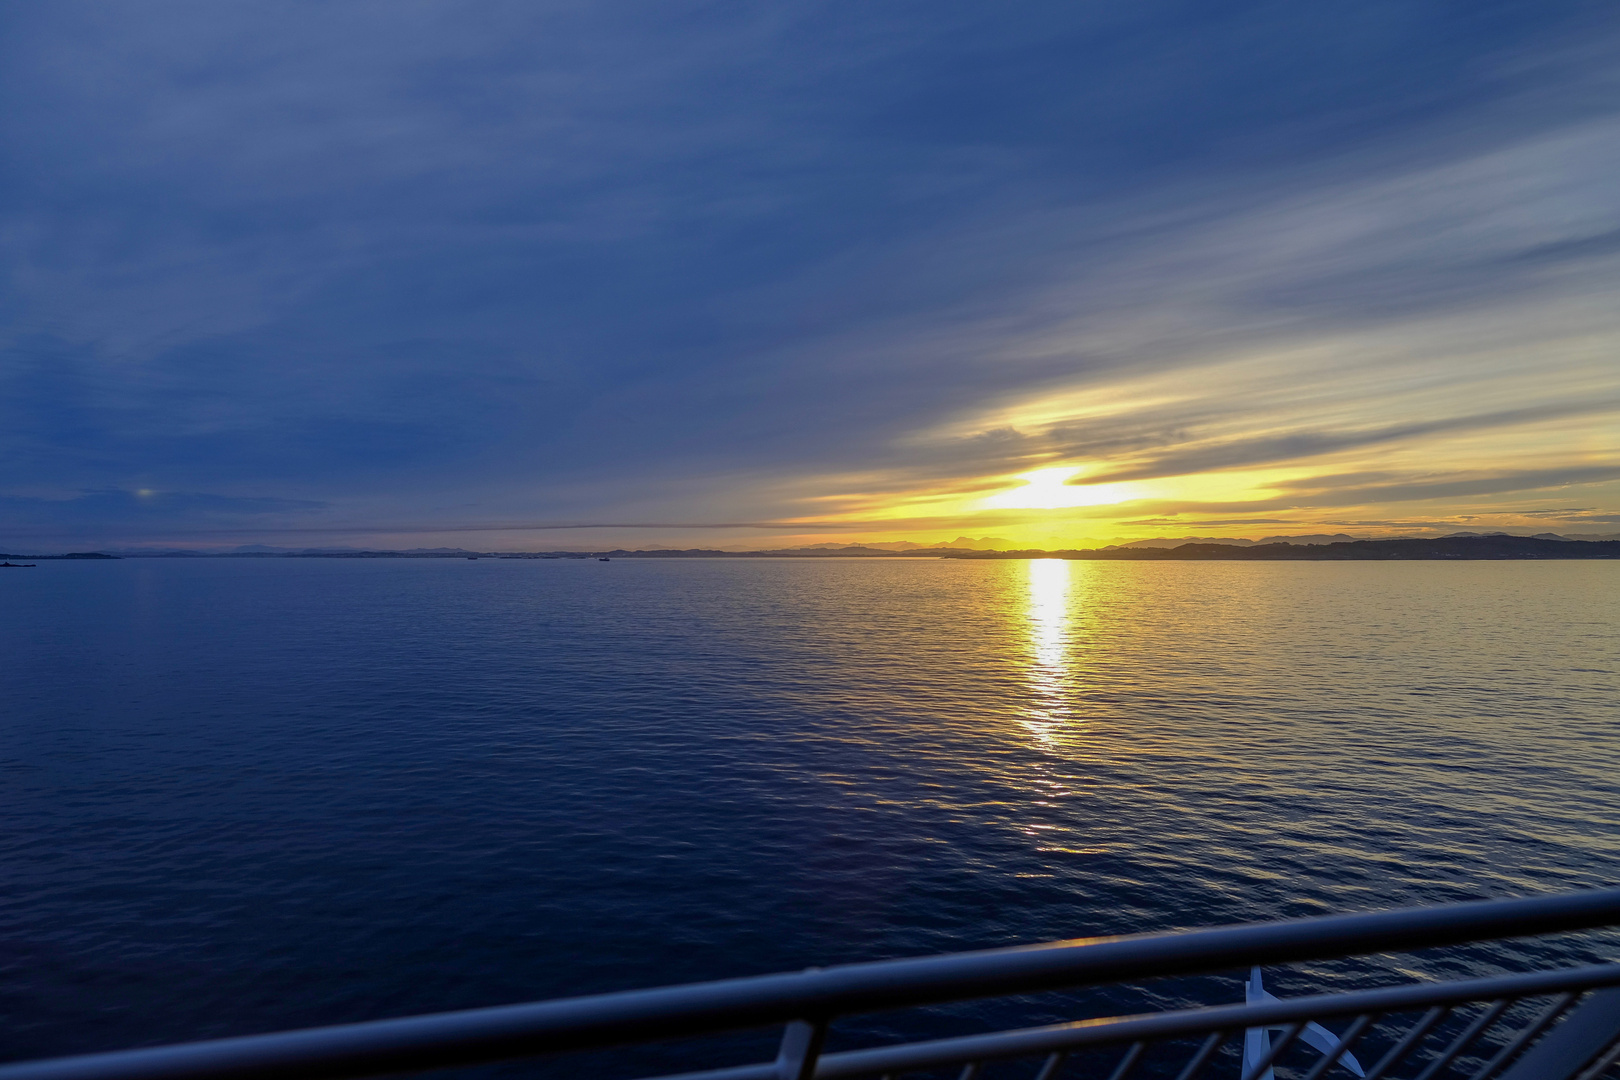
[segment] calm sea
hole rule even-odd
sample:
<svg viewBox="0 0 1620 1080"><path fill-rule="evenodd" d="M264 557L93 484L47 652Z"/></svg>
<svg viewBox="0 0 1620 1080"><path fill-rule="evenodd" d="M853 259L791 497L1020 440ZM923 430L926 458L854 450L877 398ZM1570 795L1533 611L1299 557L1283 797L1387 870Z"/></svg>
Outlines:
<svg viewBox="0 0 1620 1080"><path fill-rule="evenodd" d="M1605 563L1286 564L889 561L188 560L52 563L1 577L0 742L0 1053L16 1058L992 945L1620 883L1620 565ZM1240 998L1237 979L1212 978L1070 1002L1096 1010ZM1427 970L1424 959L1323 965L1276 975L1280 992ZM1503 947L1465 954L1461 967L1513 966L1524 955ZM1543 950L1585 957L1603 942L1573 937ZM637 1057L636 1068L685 1063L680 1049ZM1027 1021L1074 1014L1048 1001Z"/></svg>

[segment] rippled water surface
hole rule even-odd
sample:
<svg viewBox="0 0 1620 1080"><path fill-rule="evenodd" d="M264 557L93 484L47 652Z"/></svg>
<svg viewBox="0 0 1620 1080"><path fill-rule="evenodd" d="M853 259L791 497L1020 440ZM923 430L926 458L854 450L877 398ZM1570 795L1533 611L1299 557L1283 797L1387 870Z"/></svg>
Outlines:
<svg viewBox="0 0 1620 1080"><path fill-rule="evenodd" d="M0 808L3 1055L12 1058L1017 942L1620 882L1620 565L1600 563L1285 564L889 561L482 561L158 560L47 564L0 579L4 641Z"/></svg>

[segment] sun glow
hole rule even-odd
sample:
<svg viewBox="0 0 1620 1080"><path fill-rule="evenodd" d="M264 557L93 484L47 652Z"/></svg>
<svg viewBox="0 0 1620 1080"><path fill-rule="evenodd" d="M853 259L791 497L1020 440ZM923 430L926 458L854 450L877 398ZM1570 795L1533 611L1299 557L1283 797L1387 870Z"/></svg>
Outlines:
<svg viewBox="0 0 1620 1080"><path fill-rule="evenodd" d="M1055 467L1031 471L1017 476L1023 482L1022 486L987 497L980 503L984 508L1003 509L1054 509L1115 504L1142 497L1139 485L1124 482L1093 485L1076 485L1068 482L1081 470L1074 467Z"/></svg>

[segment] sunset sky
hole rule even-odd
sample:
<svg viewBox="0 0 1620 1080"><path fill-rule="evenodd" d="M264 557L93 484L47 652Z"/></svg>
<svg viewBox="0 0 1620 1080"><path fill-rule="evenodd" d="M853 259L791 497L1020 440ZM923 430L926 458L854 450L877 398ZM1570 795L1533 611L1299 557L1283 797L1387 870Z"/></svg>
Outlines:
<svg viewBox="0 0 1620 1080"><path fill-rule="evenodd" d="M1381 535L1493 530L1620 535L1620 12L1606 4L1029 2L723 3L87 3L1 4L0 326L0 550L133 546L781 547L804 543L997 537L1023 547L1152 536Z"/></svg>

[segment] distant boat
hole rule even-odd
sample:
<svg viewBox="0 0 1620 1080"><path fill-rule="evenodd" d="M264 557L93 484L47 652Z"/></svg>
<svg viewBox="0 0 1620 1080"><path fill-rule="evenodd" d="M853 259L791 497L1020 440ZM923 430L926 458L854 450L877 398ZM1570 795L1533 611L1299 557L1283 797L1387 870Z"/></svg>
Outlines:
<svg viewBox="0 0 1620 1080"><path fill-rule="evenodd" d="M1242 1069L1239 1080L1275 1080L1273 1069L1269 1066L1258 1076L1253 1075L1255 1068L1271 1051L1270 1033L1287 1030L1287 1025L1275 1025L1266 1028L1248 1028L1244 1035ZM1300 1032L1297 1038L1324 1054L1330 1054L1338 1048L1341 1039L1322 1025L1312 1021ZM1245 989L1246 1004L1253 1005L1275 1002L1280 1000L1263 988L1261 967L1253 967ZM1337 1063L1358 1077L1365 1076L1363 1068L1349 1050L1338 1056Z"/></svg>
<svg viewBox="0 0 1620 1080"><path fill-rule="evenodd" d="M598 561L606 562L611 561L609 557L598 557Z"/></svg>
<svg viewBox="0 0 1620 1080"><path fill-rule="evenodd" d="M8 561L4 562L0 562L0 568L34 568L37 564L13 564Z"/></svg>

